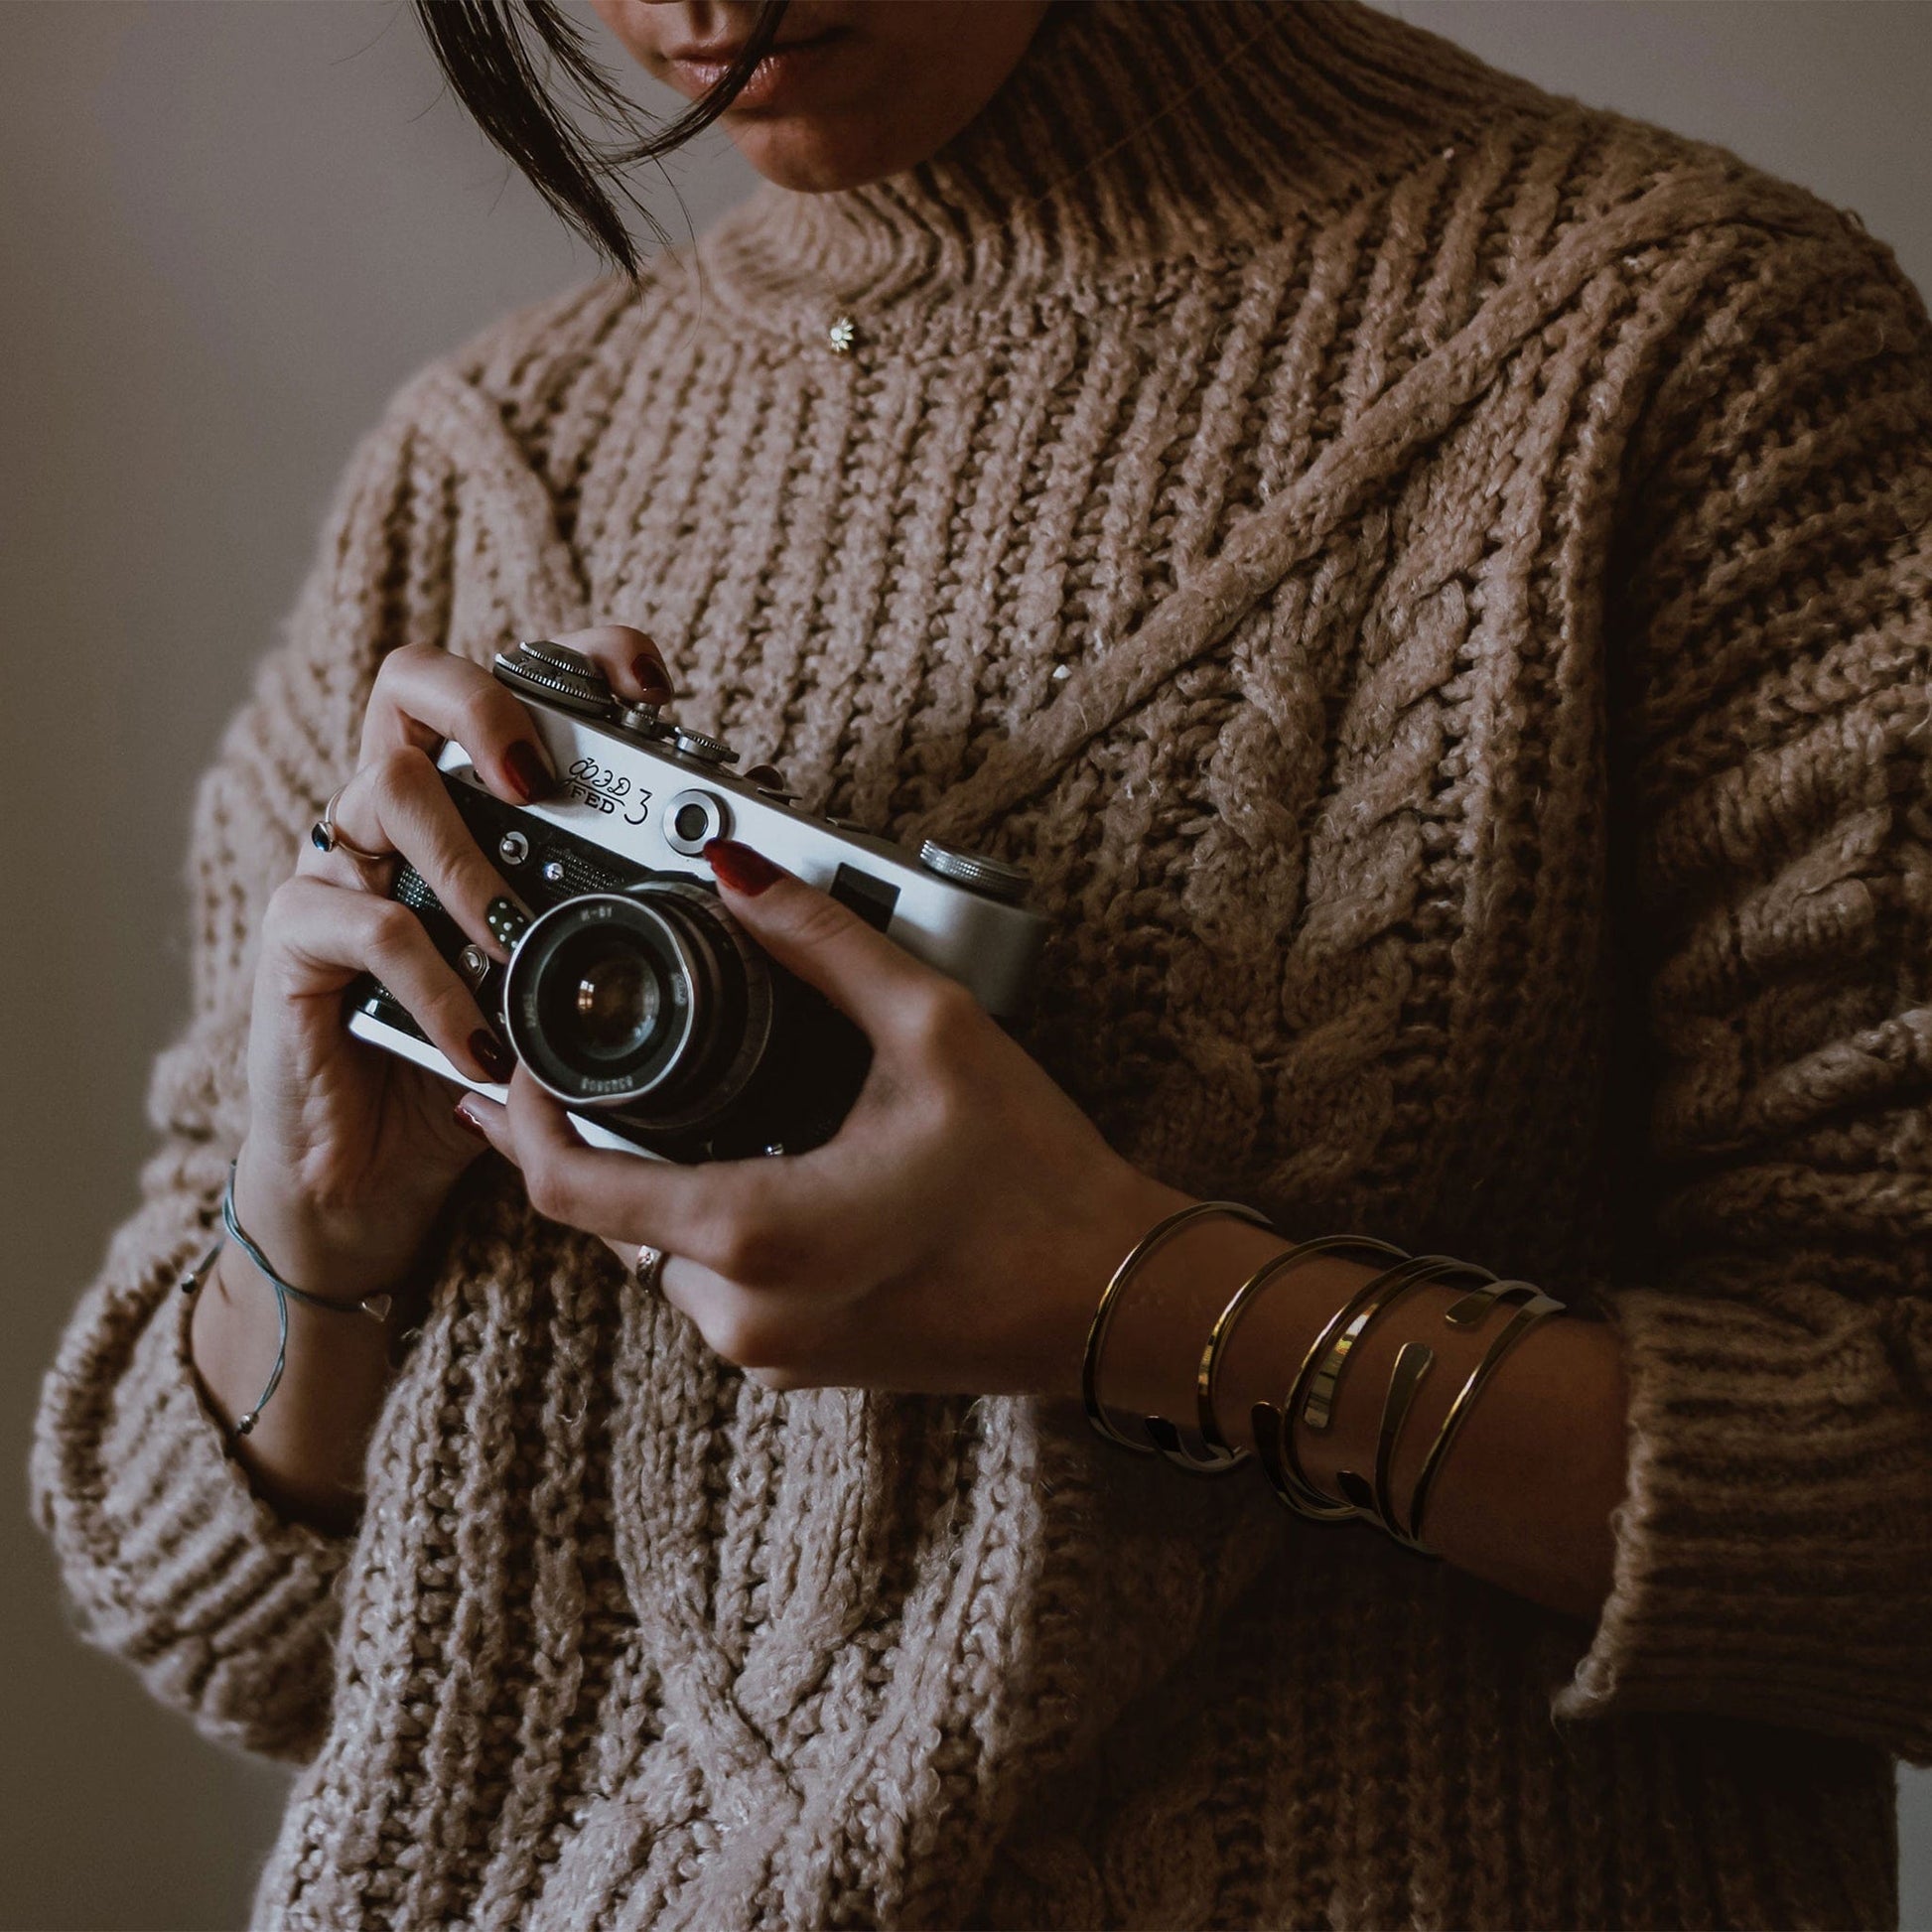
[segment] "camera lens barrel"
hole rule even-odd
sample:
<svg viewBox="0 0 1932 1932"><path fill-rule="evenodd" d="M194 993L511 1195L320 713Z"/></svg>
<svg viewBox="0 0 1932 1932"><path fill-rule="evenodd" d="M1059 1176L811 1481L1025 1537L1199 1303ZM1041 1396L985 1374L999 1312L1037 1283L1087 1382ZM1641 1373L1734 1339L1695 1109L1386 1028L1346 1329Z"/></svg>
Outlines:
<svg viewBox="0 0 1932 1932"><path fill-rule="evenodd" d="M646 1130L675 1131L699 1126L728 1110L754 1076L771 1039L773 1006L769 965L712 895L684 881L662 879L618 892L589 893L567 900L536 919L517 947L504 984L504 1019L510 1044L538 1083L567 1106L623 1113L628 1121Z"/></svg>

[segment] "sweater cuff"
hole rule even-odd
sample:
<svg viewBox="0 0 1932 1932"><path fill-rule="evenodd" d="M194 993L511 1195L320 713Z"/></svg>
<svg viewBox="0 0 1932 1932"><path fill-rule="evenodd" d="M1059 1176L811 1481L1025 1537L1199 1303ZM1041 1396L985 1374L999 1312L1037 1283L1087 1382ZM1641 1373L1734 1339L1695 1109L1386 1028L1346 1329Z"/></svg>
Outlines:
<svg viewBox="0 0 1932 1932"><path fill-rule="evenodd" d="M1888 1379L1884 1335L1869 1311L1825 1293L1787 1292L1775 1315L1746 1301L1630 1290L1605 1299L1623 1344L1629 1400L1627 1495L1612 1517L1616 1546L1612 1587L1586 1655L1552 1700L1559 1720L1638 1710L1721 1714L1863 1739L1917 1756L1932 1749L1922 1633L1932 1612L1932 1498L1924 1494L1926 1463L1912 1406L1880 1399Z"/></svg>
<svg viewBox="0 0 1932 1932"><path fill-rule="evenodd" d="M155 1695L192 1710L205 1732L245 1748L298 1755L319 1715L314 1708L318 1660L332 1644L338 1614L333 1586L353 1544L284 1518L254 1493L202 1395L189 1347L190 1299L173 1291L155 1308L134 1344L101 1439L98 1530L115 1554L102 1580L112 1584L81 1607L89 1638L136 1661Z"/></svg>

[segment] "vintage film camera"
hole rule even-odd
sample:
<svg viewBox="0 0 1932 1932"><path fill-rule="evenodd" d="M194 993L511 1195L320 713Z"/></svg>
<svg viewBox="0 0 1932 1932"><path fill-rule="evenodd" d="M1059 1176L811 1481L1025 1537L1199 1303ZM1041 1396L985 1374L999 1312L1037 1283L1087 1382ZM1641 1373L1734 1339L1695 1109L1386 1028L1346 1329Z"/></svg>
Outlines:
<svg viewBox="0 0 1932 1932"><path fill-rule="evenodd" d="M520 808L493 797L459 745L446 746L438 768L472 834L534 915L503 968L470 942L414 869L404 864L390 895L413 909L529 1072L566 1107L588 1143L684 1163L810 1150L835 1134L864 1082L872 1050L861 1031L756 945L724 908L702 852L712 838L740 838L847 905L913 954L966 986L995 1017L1016 1013L1035 968L1047 922L1023 904L1029 879L1013 866L926 840L916 855L858 828L802 813L770 766L733 777L731 746L659 718L654 707L624 707L590 660L553 642L531 640L495 657L493 674L526 702L563 783L553 798ZM469 1086L376 980L364 977L346 995L351 1034Z"/></svg>

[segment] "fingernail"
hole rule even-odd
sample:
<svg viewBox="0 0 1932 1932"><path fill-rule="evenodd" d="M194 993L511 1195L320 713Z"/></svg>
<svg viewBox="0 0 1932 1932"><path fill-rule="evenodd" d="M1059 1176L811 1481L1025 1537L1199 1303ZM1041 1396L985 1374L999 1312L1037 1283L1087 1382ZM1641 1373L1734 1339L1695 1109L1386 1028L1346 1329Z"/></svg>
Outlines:
<svg viewBox="0 0 1932 1932"><path fill-rule="evenodd" d="M729 839L714 839L705 846L704 855L719 880L732 890L748 897L760 894L785 875L782 869L748 845Z"/></svg>
<svg viewBox="0 0 1932 1932"><path fill-rule="evenodd" d="M511 784L526 804L550 795L555 790L556 780L542 755L532 743L519 741L509 748L504 756L504 761Z"/></svg>
<svg viewBox="0 0 1932 1932"><path fill-rule="evenodd" d="M481 1141L489 1144L489 1136L477 1118L470 1112L465 1104L459 1102L454 1109L454 1118L461 1127Z"/></svg>
<svg viewBox="0 0 1932 1932"><path fill-rule="evenodd" d="M472 1034L469 1043L473 1056L493 1081L508 1082L514 1070L514 1060L505 1045L486 1028L480 1028Z"/></svg>
<svg viewBox="0 0 1932 1932"><path fill-rule="evenodd" d="M641 702L659 705L666 703L674 696L674 688L664 668L653 658L640 654L632 662L631 673L641 692Z"/></svg>
<svg viewBox="0 0 1932 1932"><path fill-rule="evenodd" d="M485 909L485 921L492 935L507 952L512 951L532 922L532 917L514 898L502 894L490 900Z"/></svg>

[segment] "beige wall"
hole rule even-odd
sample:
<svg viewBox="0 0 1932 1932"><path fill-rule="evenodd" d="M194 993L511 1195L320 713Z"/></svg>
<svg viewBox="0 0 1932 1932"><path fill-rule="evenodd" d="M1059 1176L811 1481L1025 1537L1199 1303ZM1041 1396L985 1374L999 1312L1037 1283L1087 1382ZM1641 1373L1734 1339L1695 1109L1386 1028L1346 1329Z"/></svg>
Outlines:
<svg viewBox="0 0 1932 1932"><path fill-rule="evenodd" d="M580 278L589 262L445 101L401 0L298 6L11 0L0 12L0 615L7 639L0 725L12 895L0 1002L7 1346L0 1364L0 1463L21 1468L32 1394L67 1305L132 1197L145 1064L183 1009L184 935L177 889L186 800L221 718L291 596L342 459L400 378L504 308ZM4 1523L0 1926L194 1928L237 1923L278 1804L279 1777L210 1750L62 1630L50 1564L17 1505ZM1405 0L1399 10L1547 84L1718 139L1859 210L1932 289L1932 207L1921 115L1932 86L1932 9L1918 4L1497 4L1495 0ZM1932 1926L1932 1780L1906 1788L1908 1925ZM743 190L746 174L716 140L674 166L699 224Z"/></svg>

